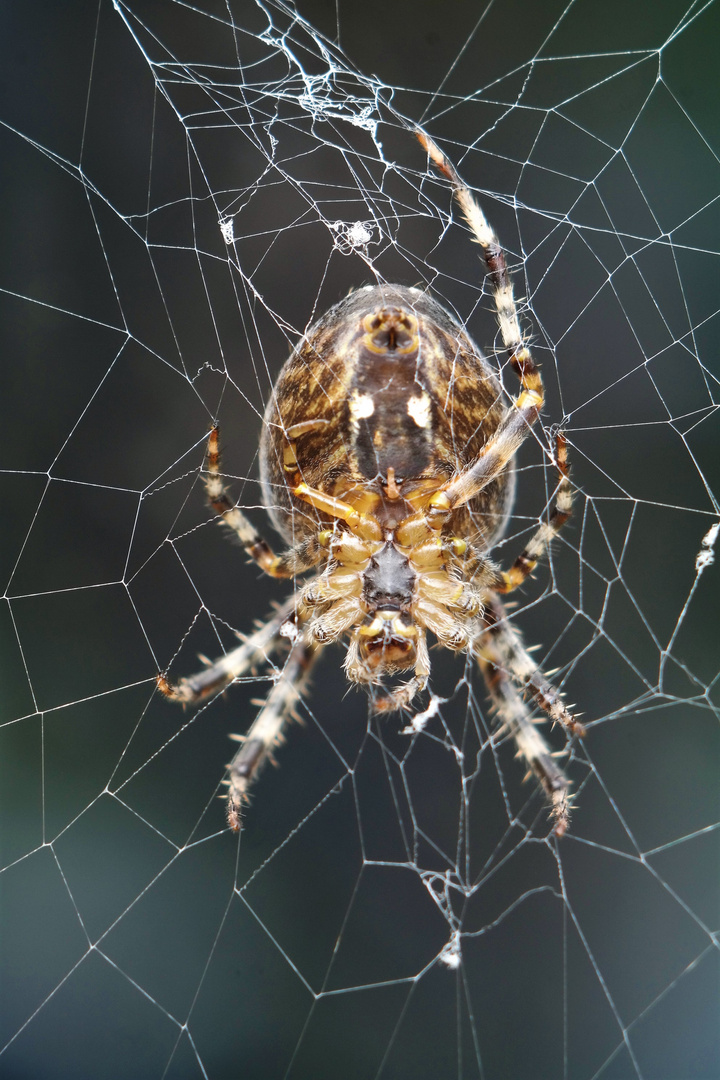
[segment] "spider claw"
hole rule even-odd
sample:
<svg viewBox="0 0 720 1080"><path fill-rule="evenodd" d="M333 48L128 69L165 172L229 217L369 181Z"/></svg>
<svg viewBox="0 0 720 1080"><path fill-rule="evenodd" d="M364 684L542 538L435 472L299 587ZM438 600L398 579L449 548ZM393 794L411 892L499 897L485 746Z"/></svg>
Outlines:
<svg viewBox="0 0 720 1080"><path fill-rule="evenodd" d="M180 702L184 709L188 703L188 699L186 695L183 691L183 681L176 684L171 682L162 674L156 675L156 686L163 696L169 700Z"/></svg>
<svg viewBox="0 0 720 1080"><path fill-rule="evenodd" d="M569 823L569 820L566 814L558 817L551 832L557 839L561 839L566 834Z"/></svg>
<svg viewBox="0 0 720 1080"><path fill-rule="evenodd" d="M228 802L227 815L227 820L229 828L236 834L240 832L242 827L241 808L234 802Z"/></svg>
<svg viewBox="0 0 720 1080"><path fill-rule="evenodd" d="M164 696L171 698L175 697L175 687L167 679L163 674L159 673L156 677L156 683L157 687Z"/></svg>

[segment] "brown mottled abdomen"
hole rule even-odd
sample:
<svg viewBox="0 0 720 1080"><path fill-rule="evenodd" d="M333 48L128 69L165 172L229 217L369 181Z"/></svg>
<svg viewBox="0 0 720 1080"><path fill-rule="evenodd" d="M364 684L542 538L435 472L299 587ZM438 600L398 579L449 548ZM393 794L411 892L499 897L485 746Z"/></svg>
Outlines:
<svg viewBox="0 0 720 1080"><path fill-rule="evenodd" d="M317 528L317 512L293 496L289 486L300 479L323 493L361 505L363 497L375 496L380 504L388 504L388 491L399 491L408 513L475 459L499 425L505 411L501 387L494 372L458 324L435 300L419 290L400 286L374 286L353 292L314 324L283 367L267 407L260 447L263 496L277 530L291 543ZM502 534L512 503L514 478L511 466L495 482L452 515L447 527L454 535L480 536L487 547Z"/></svg>

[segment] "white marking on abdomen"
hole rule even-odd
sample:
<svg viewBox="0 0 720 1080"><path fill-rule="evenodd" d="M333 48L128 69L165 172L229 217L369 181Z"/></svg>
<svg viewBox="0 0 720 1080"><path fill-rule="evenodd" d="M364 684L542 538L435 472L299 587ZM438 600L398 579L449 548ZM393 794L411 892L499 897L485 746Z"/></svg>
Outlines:
<svg viewBox="0 0 720 1080"><path fill-rule="evenodd" d="M427 392L423 391L421 395L412 397L408 400L407 407L408 414L420 428L426 428L430 426L431 414L431 400Z"/></svg>
<svg viewBox="0 0 720 1080"><path fill-rule="evenodd" d="M368 394L358 394L357 390L354 390L349 404L351 418L355 421L366 418L373 415L375 407L372 397Z"/></svg>

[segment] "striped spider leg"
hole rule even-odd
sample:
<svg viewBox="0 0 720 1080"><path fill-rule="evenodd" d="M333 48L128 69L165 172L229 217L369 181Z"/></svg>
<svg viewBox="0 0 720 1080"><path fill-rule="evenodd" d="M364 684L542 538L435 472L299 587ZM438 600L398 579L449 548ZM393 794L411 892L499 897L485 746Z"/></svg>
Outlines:
<svg viewBox="0 0 720 1080"><path fill-rule="evenodd" d="M513 736L519 752L539 781L551 805L557 836L565 834L569 820L569 782L555 761L545 739L538 730L524 697L533 698L553 722L561 722L571 736L584 736L584 728L567 708L560 695L533 661L504 610L500 597L520 586L533 571L554 538L572 514L572 499L565 435L558 432L555 442L555 462L560 476L553 507L547 522L542 522L523 551L498 583L486 600L486 629L475 638L472 647L501 725ZM491 284L502 340L510 362L521 382L521 392L476 460L431 500L430 511L441 518L481 491L506 468L541 413L544 397L542 378L521 329L504 252L482 210L452 164L428 136L419 129L415 133L435 166L448 178L465 219L482 251Z"/></svg>
<svg viewBox="0 0 720 1080"><path fill-rule="evenodd" d="M555 836L562 837L567 830L570 813L569 781L557 762L531 713L527 699L534 700L552 721L561 723L570 736L582 737L585 733L584 727L570 711L555 688L535 663L523 643L518 631L510 621L498 594L487 602L484 619L487 628L474 640L472 650L482 674L500 726L512 736L522 757L540 784L551 807ZM558 434L555 452L560 478L549 520L540 525L509 571L502 573L503 583L496 593L505 595L521 584L532 571L556 534L570 516L572 495L568 477L565 438Z"/></svg>
<svg viewBox="0 0 720 1080"><path fill-rule="evenodd" d="M308 645L296 637L296 598L291 597L240 645L193 676L183 677L174 685L162 675L158 677L158 687L166 697L187 706L193 706L224 691L232 682L272 661L273 655L287 638L295 639L274 684L260 710L246 735L229 736L242 744L227 767L227 820L234 832L240 830L242 805L247 801L248 788L272 753L273 748L284 741L283 729L290 719L297 719L297 706L320 647L314 644ZM219 430L213 425L208 442L206 469L204 479L208 500L226 525L237 535L247 554L271 577L286 578L313 564L314 552L312 544L304 543L278 557L245 515L230 499L220 473Z"/></svg>

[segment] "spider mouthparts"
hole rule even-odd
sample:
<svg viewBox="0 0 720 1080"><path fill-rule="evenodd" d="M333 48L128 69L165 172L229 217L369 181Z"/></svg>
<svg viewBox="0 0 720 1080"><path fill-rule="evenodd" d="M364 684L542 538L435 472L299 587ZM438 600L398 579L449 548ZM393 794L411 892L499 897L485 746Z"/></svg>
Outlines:
<svg viewBox="0 0 720 1080"><path fill-rule="evenodd" d="M364 661L371 670L382 671L400 670L409 666L414 662L418 632L415 626L405 622L400 612L393 610L384 610L377 613L374 619L368 624L361 626L358 631Z"/></svg>

